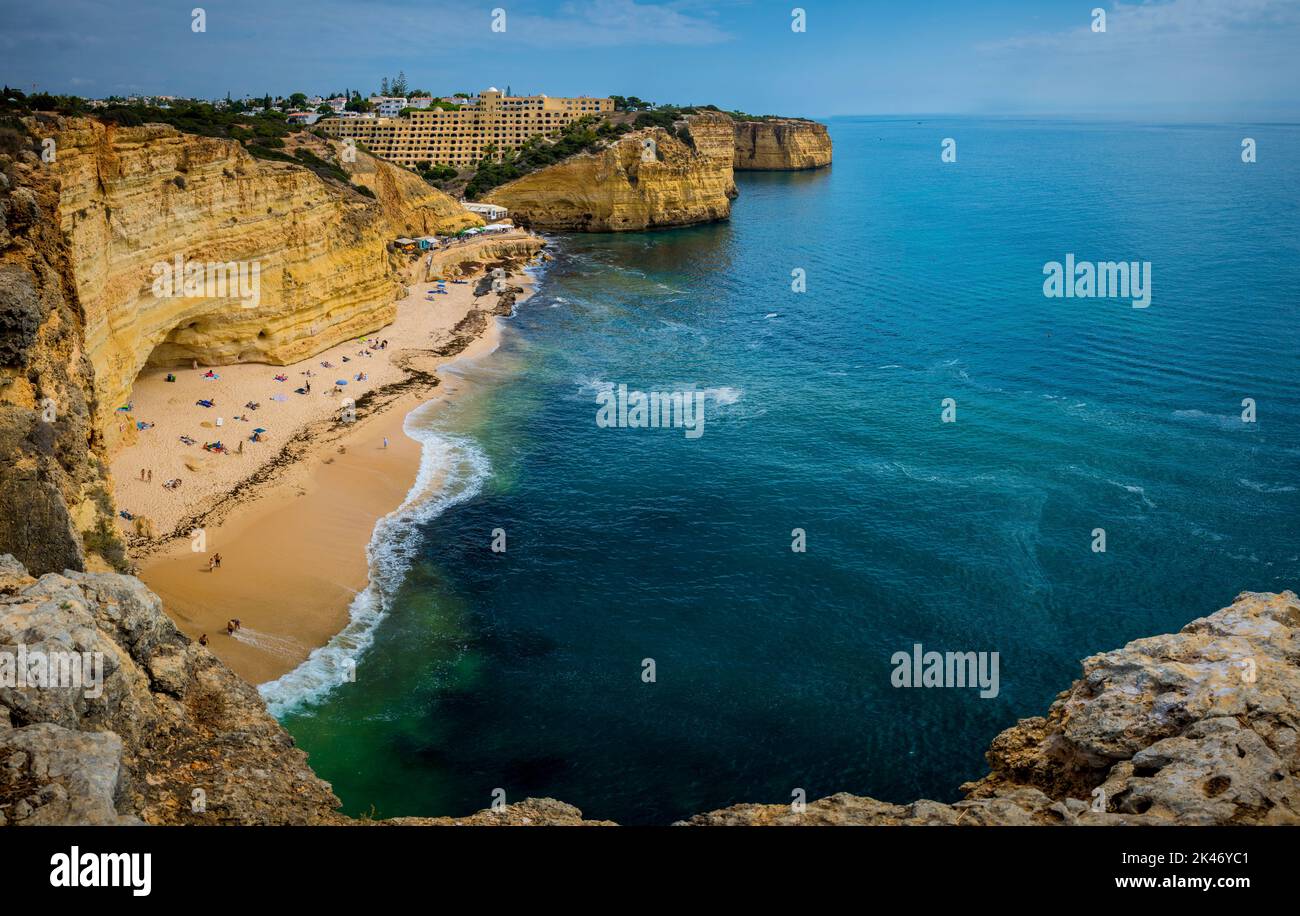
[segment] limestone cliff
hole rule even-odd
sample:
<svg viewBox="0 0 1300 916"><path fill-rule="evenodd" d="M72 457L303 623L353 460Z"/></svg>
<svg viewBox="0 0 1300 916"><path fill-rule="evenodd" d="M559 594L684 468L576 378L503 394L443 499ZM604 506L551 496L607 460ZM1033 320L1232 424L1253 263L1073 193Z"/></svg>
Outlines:
<svg viewBox="0 0 1300 916"><path fill-rule="evenodd" d="M734 169L739 170L798 170L818 168L829 165L832 159L832 145L826 126L818 122L796 119L768 119L752 121L736 121L734 125Z"/></svg>
<svg viewBox="0 0 1300 916"><path fill-rule="evenodd" d="M95 369L96 424L112 450L119 425L109 422L114 410L126 403L132 383L142 367L259 361L274 364L295 362L340 342L377 330L393 320L398 288L386 245L398 234L458 227L476 222L447 197L410 174L358 152L355 168L359 182L375 189L375 201L298 165L254 159L236 142L185 134L160 124L126 129L87 118L33 124L38 133L56 141L57 156L51 167L60 184L57 219L73 252L71 281L84 316L85 349ZM257 265L257 295L207 283L178 295L158 292L159 271L176 264Z"/></svg>
<svg viewBox="0 0 1300 916"><path fill-rule="evenodd" d="M26 566L43 571L86 568L83 535L94 562L125 566L123 547L117 538L102 442L94 426L94 371L84 342L84 318L77 303L69 254L56 219L59 187L50 170L42 165L29 136L15 136L0 153L0 549L14 553Z"/></svg>
<svg viewBox="0 0 1300 916"><path fill-rule="evenodd" d="M628 231L683 226L729 218L732 169L716 156L702 153L658 127L629 133L596 154L582 153L494 189L484 200L507 207L515 221L531 228L565 231Z"/></svg>
<svg viewBox="0 0 1300 916"><path fill-rule="evenodd" d="M1027 718L999 735L988 752L991 773L965 787L966 799L950 804L924 800L900 805L841 793L809 804L799 813L788 805L740 805L690 818L691 825L1197 825L1300 824L1300 597L1284 594L1243 593L1234 604L1169 635L1153 637L1083 660L1083 676L1057 698L1045 717ZM47 651L101 652L106 662L102 694L87 698L84 688L0 688L0 824L117 823L358 824L333 812L338 803L251 689L206 650L181 635L163 612L160 601L132 576L67 572L33 579L11 557L0 557L0 653ZM574 807L548 799L528 799L499 811L486 810L463 818L400 817L389 824L593 825Z"/></svg>
<svg viewBox="0 0 1300 916"><path fill-rule="evenodd" d="M100 694L85 687L0 687L0 824L313 824L331 821L338 803L329 786L312 773L302 752L267 712L258 694L206 650L179 633L161 609L161 601L134 577L70 572L33 579L10 556L0 557L0 653L75 652L101 655L103 676Z"/></svg>
<svg viewBox="0 0 1300 916"><path fill-rule="evenodd" d="M718 167L725 170L728 175L727 196L734 200L739 194L734 181L735 132L732 117L720 112L704 111L684 118L675 124L688 130L692 146L699 154L715 161Z"/></svg>
<svg viewBox="0 0 1300 916"><path fill-rule="evenodd" d="M843 794L813 802L800 814L787 805L742 805L693 817L687 823L696 825L925 824L1000 825L1201 825L1300 824L1300 597L1291 593L1243 593L1231 606L1188 624L1178 633L1142 639L1083 661L1083 676L1057 698L1045 716L1025 719L996 737L986 756L992 772L963 788L967 799L950 805L925 800L899 805Z"/></svg>
<svg viewBox="0 0 1300 916"><path fill-rule="evenodd" d="M369 188L375 195L391 233L395 236L419 236L454 233L460 230L485 224L481 217L466 210L446 194L433 187L411 171L358 150L352 162L340 155L341 143L330 141L329 148L334 158L356 184Z"/></svg>

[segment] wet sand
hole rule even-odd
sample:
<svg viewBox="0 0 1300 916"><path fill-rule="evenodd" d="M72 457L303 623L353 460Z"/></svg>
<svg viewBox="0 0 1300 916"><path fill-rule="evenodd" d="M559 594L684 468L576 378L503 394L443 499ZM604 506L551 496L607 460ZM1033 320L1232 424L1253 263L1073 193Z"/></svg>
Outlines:
<svg viewBox="0 0 1300 916"><path fill-rule="evenodd" d="M245 679L257 685L292 670L345 626L352 597L368 583L367 547L377 521L403 505L421 466L421 444L402 431L406 415L432 397L454 397L455 375L440 375L437 388L404 392L381 412L361 418L341 436L325 437L249 496L215 513L203 524L204 552L195 552L189 538L176 538L148 552L141 561L140 577L161 597L170 616L192 638L207 633L210 648ZM462 296L439 296L436 322L432 320L424 292L430 284L418 284L400 305L397 321L376 335L389 341L388 353L439 344L474 306L470 286L448 286ZM499 339L499 321L489 318L484 329L460 352L450 357L415 356L425 370L492 353ZM217 370L231 386L243 383L243 375L271 376L282 371L294 380L302 367L331 357L323 354L294 367L232 366ZM156 500L146 503L165 523L188 517L195 507ZM117 456L114 474L126 473L140 462L139 444ZM155 399L154 386L175 384L150 379L135 399L137 410ZM130 505L129 493L148 486L128 479L119 488L119 505ZM319 416L304 418L303 427L329 420L338 407L331 398ZM513 274L510 282L527 290L515 301L522 302L532 290L524 274ZM233 637L226 634L226 621L237 617L243 626ZM209 572L208 559L216 552L222 556L221 568ZM242 457L217 455L212 458L239 467ZM154 490L160 490L159 456L154 455ZM484 296L477 305L488 309L496 296ZM366 368L374 379L376 358Z"/></svg>

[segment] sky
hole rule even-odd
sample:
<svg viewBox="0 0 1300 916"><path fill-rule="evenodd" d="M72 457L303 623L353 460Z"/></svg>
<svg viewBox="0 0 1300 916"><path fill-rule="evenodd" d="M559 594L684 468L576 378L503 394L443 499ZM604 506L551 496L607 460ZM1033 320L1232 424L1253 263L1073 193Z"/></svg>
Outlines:
<svg viewBox="0 0 1300 916"><path fill-rule="evenodd" d="M519 94L632 95L660 103L712 104L753 113L822 117L853 114L1053 115L1204 120L1300 120L1300 0L889 0L421 0L315 0L309 3L284 0L60 0L54 4L0 0L0 81L21 88L87 96L161 94L210 98L325 93L345 88L377 92L381 78L404 70L410 86L440 94L496 87ZM1092 30L1096 8L1105 10L1105 32ZM803 9L806 31L792 30L795 9ZM193 30L193 11L203 9L205 30Z"/></svg>

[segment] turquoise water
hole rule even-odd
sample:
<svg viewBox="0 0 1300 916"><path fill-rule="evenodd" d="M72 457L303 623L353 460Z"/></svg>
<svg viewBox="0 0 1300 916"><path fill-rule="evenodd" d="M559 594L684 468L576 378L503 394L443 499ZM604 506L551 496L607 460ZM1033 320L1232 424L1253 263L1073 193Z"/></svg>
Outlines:
<svg viewBox="0 0 1300 916"><path fill-rule="evenodd" d="M456 473L430 482L448 501L381 534L383 610L374 603L342 648L363 644L354 681L300 703L302 680L268 690L289 728L353 813L460 815L489 805L499 787L509 800L546 794L623 823L658 823L737 802L780 802L847 791L895 801L956 798L958 784L984 773L983 748L1016 718L1041 713L1078 672L1080 657L1179 627L1230 602L1238 592L1300 585L1300 306L1300 130L1291 126L1159 126L1049 122L834 119L835 166L815 173L737 175L741 194L729 223L672 232L561 237L537 293L506 326L499 353L460 368L466 396L410 421ZM596 392L619 382L637 390L706 390L704 435L692 441L676 430L598 428ZM927 649L1000 653L1000 694L988 700L969 689L893 689L891 655L920 641ZM1151 261L1153 302L1044 298L1042 265L1065 258ZM958 139L958 163L940 163L941 138ZM1240 162L1241 137L1257 138L1259 162ZM942 399L956 400L957 422L940 423ZM807 292L791 292L791 269L807 271ZM792 528L807 531L807 552L791 552ZM1242 423L1242 398L1255 399L1258 422ZM1093 552L1093 528L1106 529L1107 551ZM496 528L506 530L506 552L489 549ZM655 660L655 682L641 680L645 658Z"/></svg>

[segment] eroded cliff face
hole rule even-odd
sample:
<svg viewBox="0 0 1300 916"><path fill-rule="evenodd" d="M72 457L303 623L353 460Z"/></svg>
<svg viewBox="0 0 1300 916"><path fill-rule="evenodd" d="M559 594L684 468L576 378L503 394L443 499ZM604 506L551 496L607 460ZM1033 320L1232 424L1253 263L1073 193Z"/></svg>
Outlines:
<svg viewBox="0 0 1300 916"><path fill-rule="evenodd" d="M490 191L484 200L507 207L517 223L536 229L564 231L630 231L690 225L724 219L730 216L731 167L715 155L702 154L661 129L653 128L628 134L597 154L579 154Z"/></svg>
<svg viewBox="0 0 1300 916"><path fill-rule="evenodd" d="M353 161L340 155L342 145L336 141L329 141L326 146L332 159L346 171L353 182L374 192L388 226L388 231L394 236L419 236L454 233L466 228L483 225L484 221L478 216L466 210L448 195L434 188L418 176L406 169L357 150Z"/></svg>
<svg viewBox="0 0 1300 916"><path fill-rule="evenodd" d="M692 817L689 825L1197 825L1300 824L1300 597L1287 593L1243 593L1232 606L1190 623L1178 633L1148 638L1084 660L1082 677L1060 695L1045 716L1023 720L997 737L987 755L992 772L963 788L967 798L952 804L923 800L900 805L843 793L813 802L797 813L789 804L741 805ZM0 557L0 651L99 651L105 660L103 692L90 698L82 688L0 688L0 824L116 823L359 824L334 812L338 802L256 694L209 652L175 630L156 596L134 577L111 574L53 573L34 580L12 557ZM527 799L500 811L485 810L466 817L400 817L384 823L427 825L583 825L609 822L585 820L577 808L549 799Z"/></svg>
<svg viewBox="0 0 1300 916"><path fill-rule="evenodd" d="M396 235L474 224L474 218L416 176L359 153L354 168L358 181L374 188L376 201L299 166L253 159L237 142L188 135L162 125L122 128L89 119L69 119L36 128L56 141L57 157L51 167L60 184L56 218L73 253L71 280L84 317L85 350L94 366L97 423L111 452L123 432L111 416L128 402L130 387L142 367L245 362L292 363L336 344L374 331L393 321L398 287L387 245ZM164 272L179 265L234 265L244 273L169 290Z"/></svg>
<svg viewBox="0 0 1300 916"><path fill-rule="evenodd" d="M829 165L832 159L832 143L825 125L812 121L793 119L770 119L761 121L735 121L734 126L734 169L739 170L800 170L817 168Z"/></svg>
<svg viewBox="0 0 1300 916"><path fill-rule="evenodd" d="M714 161L717 167L726 171L728 175L727 196L733 200L739 195L734 180L735 133L732 118L724 113L705 111L687 117L676 123L687 128L693 145L698 154Z"/></svg>
<svg viewBox="0 0 1300 916"><path fill-rule="evenodd" d="M995 738L986 756L992 772L962 787L967 799L950 805L924 800L901 806L843 794L808 804L806 812L796 815L788 805L742 805L693 817L686 823L700 825L911 824L1012 825L1300 825L1300 597L1291 593L1242 593L1231 606L1188 624L1180 632L1143 639L1083 660L1083 676L1058 697L1045 716L1024 719Z"/></svg>
<svg viewBox="0 0 1300 916"><path fill-rule="evenodd" d="M328 785L316 777L289 736L268 714L257 692L206 650L181 634L162 611L160 600L135 577L71 572L32 578L11 556L0 557L0 651L16 659L19 645L28 653L100 653L102 677L99 693L86 684L74 687L0 687L0 824L314 824L332 822L338 802Z"/></svg>
<svg viewBox="0 0 1300 916"><path fill-rule="evenodd" d="M36 154L32 138L12 135L7 151L0 151L0 549L12 552L30 568L42 571L85 568L88 561L94 567L125 566L123 547L116 534L102 441L95 428L94 371L83 343L83 318L71 283L72 267L55 215L58 205L58 182Z"/></svg>

